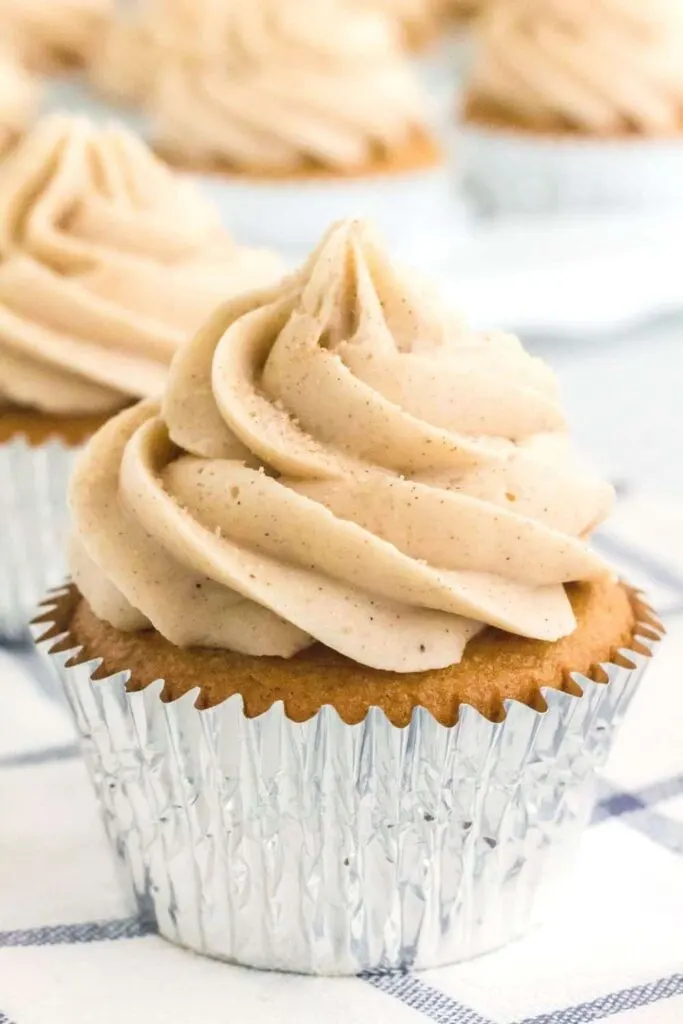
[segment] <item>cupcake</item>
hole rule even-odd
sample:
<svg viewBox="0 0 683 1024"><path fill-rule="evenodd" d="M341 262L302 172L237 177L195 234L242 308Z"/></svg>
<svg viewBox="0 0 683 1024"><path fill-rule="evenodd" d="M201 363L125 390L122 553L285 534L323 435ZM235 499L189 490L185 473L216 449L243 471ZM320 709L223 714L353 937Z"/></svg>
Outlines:
<svg viewBox="0 0 683 1024"><path fill-rule="evenodd" d="M0 157L4 156L22 135L36 113L41 90L28 73L11 56L0 51Z"/></svg>
<svg viewBox="0 0 683 1024"><path fill-rule="evenodd" d="M308 251L332 218L362 211L373 215L386 229L391 242L414 254L415 245L429 248L451 209L450 187L442 153L427 122L422 94L387 20L349 6L346 0L300 0L290 5L274 0L239 0L231 9L225 51L219 60L170 61L161 69L150 109L156 148L173 166L200 175L204 184L229 212L231 221L249 241Z"/></svg>
<svg viewBox="0 0 683 1024"><path fill-rule="evenodd" d="M118 103L146 106L164 64L181 61L217 59L226 47L229 8L209 0L144 0L130 10L116 10L109 19L89 66L89 76L94 87L106 97Z"/></svg>
<svg viewBox="0 0 683 1024"><path fill-rule="evenodd" d="M16 42L26 62L37 71L49 73L79 66L86 62L104 25L106 17L113 5L113 0L0 0L0 21L6 34Z"/></svg>
<svg viewBox="0 0 683 1024"><path fill-rule="evenodd" d="M162 935L201 953L262 968L321 973L432 966L476 955L521 933L543 913L590 812L593 778L660 633L650 612L586 544L588 535L610 510L612 489L587 472L571 451L552 373L507 334L474 334L394 267L364 223L335 225L300 271L278 285L227 303L175 358L161 405L147 401L110 420L86 446L71 482L73 584L56 597L39 624L73 706L111 835Z"/></svg>
<svg viewBox="0 0 683 1024"><path fill-rule="evenodd" d="M280 277L280 261L268 253L239 249L220 229L217 215L187 183L178 180L136 137L118 128L97 128L79 118L46 117L0 166L0 476L3 497L0 507L0 571L5 582L0 600L0 634L14 636L26 630L29 615L48 580L55 584L65 572L59 535L65 513L65 472L73 451L106 417L136 400L161 393L172 355L226 296Z"/></svg>
<svg viewBox="0 0 683 1024"><path fill-rule="evenodd" d="M464 110L465 131L464 160L470 185L484 207L522 212L604 208L623 209L669 208L683 203L683 6L668 0L639 4L622 0L532 0L516 3L499 0L488 7L478 25L478 45Z"/></svg>

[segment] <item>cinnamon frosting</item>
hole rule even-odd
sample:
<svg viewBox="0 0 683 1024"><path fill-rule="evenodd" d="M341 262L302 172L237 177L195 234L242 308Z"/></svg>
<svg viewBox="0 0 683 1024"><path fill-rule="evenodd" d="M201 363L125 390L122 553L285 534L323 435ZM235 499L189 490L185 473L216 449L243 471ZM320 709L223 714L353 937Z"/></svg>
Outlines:
<svg viewBox="0 0 683 1024"><path fill-rule="evenodd" d="M551 642L573 631L575 622L563 583L603 577L609 570L586 544L586 537L610 510L612 490L587 472L571 451L552 373L508 334L472 332L394 268L366 225L350 221L334 226L301 271L276 286L226 304L175 358L162 404L143 403L106 424L85 449L72 482L71 501L75 525L71 561L75 582L97 616L126 631L154 628L176 645L218 647L248 654L290 656L317 640L364 666L402 672L428 670L458 662L469 638L486 625Z"/></svg>
<svg viewBox="0 0 683 1024"><path fill-rule="evenodd" d="M220 165L238 170L286 173L311 166L341 171L368 165L379 152L383 154L405 146L424 122L422 95L400 52L399 42L388 19L355 9L342 0L299 0L295 3L282 3L278 0L251 0L232 5L224 50L219 59L169 62L161 69L152 104L157 143L177 160Z"/></svg>
<svg viewBox="0 0 683 1024"><path fill-rule="evenodd" d="M34 115L37 108L40 92L38 85L22 67L9 56L0 52L0 157L21 136Z"/></svg>
<svg viewBox="0 0 683 1024"><path fill-rule="evenodd" d="M492 3L481 22L477 59L470 90L470 106L485 104L508 115L516 123L541 127L561 126L593 134L635 132L650 135L668 135L679 132L683 125L683 6L675 0L538 0Z"/></svg>
<svg viewBox="0 0 683 1024"><path fill-rule="evenodd" d="M133 135L116 127L100 129L79 118L54 117L43 120L0 166L0 400L5 404L28 407L47 413L72 415L112 411L136 399L161 393L172 355L221 301L247 288L260 286L280 275L280 261L269 253L239 249L221 230L217 215L189 185L179 180Z"/></svg>
<svg viewBox="0 0 683 1024"><path fill-rule="evenodd" d="M105 24L106 19L113 6L113 0L0 0L0 18L4 31L18 47L24 58L30 65L42 70L81 62L86 60Z"/></svg>
<svg viewBox="0 0 683 1024"><path fill-rule="evenodd" d="M222 0L145 0L133 7L119 11L109 19L90 65L90 79L102 92L121 101L146 105L153 93L157 79L165 66L183 62L218 60L225 53L230 6Z"/></svg>

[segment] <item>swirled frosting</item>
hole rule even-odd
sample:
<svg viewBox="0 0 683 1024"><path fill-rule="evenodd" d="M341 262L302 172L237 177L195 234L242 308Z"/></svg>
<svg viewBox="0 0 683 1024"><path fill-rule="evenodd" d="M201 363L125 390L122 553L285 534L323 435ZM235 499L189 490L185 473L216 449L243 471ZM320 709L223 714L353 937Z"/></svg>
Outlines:
<svg viewBox="0 0 683 1024"><path fill-rule="evenodd" d="M97 128L78 118L53 117L44 120L0 166L0 395L6 403L61 414L108 412L138 398L161 394L171 356L220 302L230 295L273 279L280 274L280 260L266 252L239 249L220 229L217 215L189 185L176 178L134 135L117 128Z"/></svg>
<svg viewBox="0 0 683 1024"><path fill-rule="evenodd" d="M655 135L679 133L683 124L683 5L673 0L524 0L514 3L494 3L481 21L478 53L470 90L470 104L482 102L528 126L569 128L595 134L634 132Z"/></svg>
<svg viewBox="0 0 683 1024"><path fill-rule="evenodd" d="M113 5L111 0L0 0L0 20L28 63L38 69L43 70L64 64L69 65L86 60L104 26L108 14Z"/></svg>
<svg viewBox="0 0 683 1024"><path fill-rule="evenodd" d="M271 289L227 303L175 358L162 406L145 402L113 420L88 444L72 482L71 501L76 530L70 558L76 583L97 616L125 631L153 627L176 645L224 648L253 655L290 656L316 641L370 667L407 673L457 663L469 638L485 625L553 642L576 627L563 583L600 577L608 570L584 540L611 507L612 489L589 475L572 455L551 372L509 335L472 333L396 271L363 223L347 222L333 228L301 271Z"/></svg>
<svg viewBox="0 0 683 1024"><path fill-rule="evenodd" d="M146 105L153 93L157 79L165 66L184 62L218 60L225 53L230 7L221 0L148 0L131 10L118 12L110 18L90 65L90 78L101 92L125 102Z"/></svg>
<svg viewBox="0 0 683 1024"><path fill-rule="evenodd" d="M151 106L158 144L177 159L258 172L287 172L311 165L331 169L365 167L377 155L403 147L425 121L421 95L387 19L352 8L340 0L299 0L295 3L282 3L278 0L253 0L236 4L230 10L230 23L221 60L168 62L162 69Z"/></svg>
<svg viewBox="0 0 683 1024"><path fill-rule="evenodd" d="M36 111L40 91L38 86L27 72L9 56L0 53L0 155L4 154L24 131Z"/></svg>

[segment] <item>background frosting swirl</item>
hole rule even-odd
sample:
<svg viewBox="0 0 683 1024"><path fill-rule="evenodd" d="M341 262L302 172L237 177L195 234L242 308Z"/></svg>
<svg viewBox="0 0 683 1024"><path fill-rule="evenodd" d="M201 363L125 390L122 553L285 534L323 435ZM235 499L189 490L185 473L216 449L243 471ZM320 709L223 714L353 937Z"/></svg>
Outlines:
<svg viewBox="0 0 683 1024"><path fill-rule="evenodd" d="M417 83L401 55L399 40L389 20L335 0L302 0L284 4L277 0L251 0L230 6L224 49L217 59L167 61L161 69L151 107L158 143L177 158L223 165L258 172L295 170L301 167L348 168L365 166L380 152L402 146L424 122L423 100Z"/></svg>
<svg viewBox="0 0 683 1024"><path fill-rule="evenodd" d="M531 0L493 1L481 19L479 44L470 90L470 102L484 102L511 116L515 122L548 128L563 126L594 133L637 132L665 135L680 132L683 121L683 8L677 0Z"/></svg>
<svg viewBox="0 0 683 1024"><path fill-rule="evenodd" d="M221 0L146 0L128 10L119 10L111 16L94 52L89 71L93 83L106 94L128 102L146 104L152 95L156 81L165 65L185 61L218 59L225 52L230 5Z"/></svg>
<svg viewBox="0 0 683 1024"><path fill-rule="evenodd" d="M7 32L18 46L24 60L30 65L42 70L80 62L86 58L104 26L107 16L113 6L113 0L0 0L0 17Z"/></svg>
<svg viewBox="0 0 683 1024"><path fill-rule="evenodd" d="M301 271L272 289L226 303L174 361L162 409L145 403L111 421L88 445L73 480L71 498L76 528L71 557L75 581L97 615L124 630L153 626L174 644L222 647L250 654L289 656L316 640L362 664L402 672L432 669L459 661L466 641L484 624L553 642L576 626L563 583L603 576L607 570L584 540L611 507L612 489L589 475L572 456L551 372L509 335L472 333L395 271L365 226L351 221L334 227Z"/></svg>
<svg viewBox="0 0 683 1024"><path fill-rule="evenodd" d="M280 261L268 253L238 249L220 228L217 215L190 186L180 181L131 134L116 128L99 129L84 120L57 117L44 120L0 167L0 393L6 402L47 412L73 414L109 411L137 398L160 394L172 356L225 296L273 279L279 273Z"/></svg>
<svg viewBox="0 0 683 1024"><path fill-rule="evenodd" d="M0 52L0 156L8 149L24 131L36 111L40 93L39 87L30 75L10 56Z"/></svg>

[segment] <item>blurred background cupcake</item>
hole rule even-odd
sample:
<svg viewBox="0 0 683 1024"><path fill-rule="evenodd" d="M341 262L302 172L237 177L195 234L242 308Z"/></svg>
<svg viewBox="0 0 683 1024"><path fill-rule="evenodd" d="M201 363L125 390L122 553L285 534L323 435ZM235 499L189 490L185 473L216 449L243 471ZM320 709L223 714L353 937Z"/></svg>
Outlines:
<svg viewBox="0 0 683 1024"><path fill-rule="evenodd" d="M492 0L477 23L476 55L465 99L465 159L468 182L484 208L529 211L611 208L639 209L683 207L683 4L669 0L652 0L646 4L621 0Z"/></svg>
<svg viewBox="0 0 683 1024"><path fill-rule="evenodd" d="M187 183L180 181L135 136L117 128L97 129L81 118L54 117L43 120L0 166L0 554L0 572L4 582L0 604L0 634L15 635L25 630L32 605L48 581L58 582L62 573L61 530L64 523L66 475L73 451L107 416L138 398L160 393L173 354L225 296L279 277L281 261L269 253L239 249L221 229L217 214Z"/></svg>
<svg viewBox="0 0 683 1024"><path fill-rule="evenodd" d="M163 62L149 103L152 138L157 149L173 166L200 176L205 186L227 211L229 221L246 241L278 245L297 254L309 247L332 218L358 213L370 215L382 225L392 242L406 250L432 247L436 225L454 213L450 183L443 152L430 125L426 100L401 51L398 37L387 18L351 7L345 0L300 0L296 4L274 0L239 0L230 7L224 47L214 55Z"/></svg>
<svg viewBox="0 0 683 1024"><path fill-rule="evenodd" d="M0 157L6 153L18 140L29 126L38 110L41 93L40 85L18 62L11 51L0 50Z"/></svg>
<svg viewBox="0 0 683 1024"><path fill-rule="evenodd" d="M0 22L3 32L3 38L11 41L17 48L25 62L36 71L53 72L80 66L87 62L110 13L115 5L113 0L0 0Z"/></svg>

